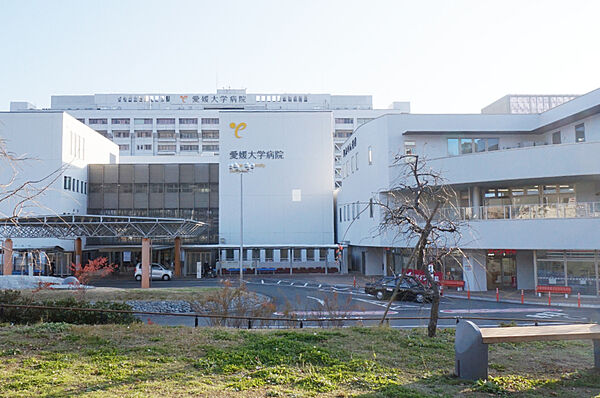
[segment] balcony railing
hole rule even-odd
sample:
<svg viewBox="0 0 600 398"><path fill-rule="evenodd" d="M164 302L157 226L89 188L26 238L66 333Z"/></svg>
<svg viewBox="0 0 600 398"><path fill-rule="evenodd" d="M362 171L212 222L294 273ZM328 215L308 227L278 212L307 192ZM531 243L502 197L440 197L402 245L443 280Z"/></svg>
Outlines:
<svg viewBox="0 0 600 398"><path fill-rule="evenodd" d="M577 203L553 204L543 204L506 205L473 207L447 208L441 210L446 217L463 220L508 220L570 218L600 218L600 202L581 202Z"/></svg>

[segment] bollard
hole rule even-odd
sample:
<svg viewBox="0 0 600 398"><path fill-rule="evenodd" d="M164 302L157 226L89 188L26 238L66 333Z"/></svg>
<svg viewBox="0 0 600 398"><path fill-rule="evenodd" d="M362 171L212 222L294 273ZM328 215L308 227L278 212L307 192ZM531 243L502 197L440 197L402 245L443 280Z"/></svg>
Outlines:
<svg viewBox="0 0 600 398"><path fill-rule="evenodd" d="M198 326L198 317L196 316L195 318L194 327L197 328Z"/></svg>
<svg viewBox="0 0 600 398"><path fill-rule="evenodd" d="M578 308L581 308L581 297L580 292L578 292L577 297Z"/></svg>
<svg viewBox="0 0 600 398"><path fill-rule="evenodd" d="M499 302L499 290L500 289L496 288L496 301Z"/></svg>
<svg viewBox="0 0 600 398"><path fill-rule="evenodd" d="M444 285L440 286L440 296L443 296L443 286Z"/></svg>
<svg viewBox="0 0 600 398"><path fill-rule="evenodd" d="M521 304L524 304L524 292L522 288L521 293Z"/></svg>
<svg viewBox="0 0 600 398"><path fill-rule="evenodd" d="M303 326L303 321L300 321L299 328L301 328L302 330Z"/></svg>
<svg viewBox="0 0 600 398"><path fill-rule="evenodd" d="M470 301L471 295L470 288L469 290L468 288L467 295L467 297Z"/></svg>
<svg viewBox="0 0 600 398"><path fill-rule="evenodd" d="M353 282L353 287L356 288L356 278L354 275Z"/></svg>
<svg viewBox="0 0 600 398"><path fill-rule="evenodd" d="M248 329L252 329L252 320L250 319L248 319Z"/></svg>
<svg viewBox="0 0 600 398"><path fill-rule="evenodd" d="M548 292L548 304L550 307L551 303L551 292Z"/></svg>
<svg viewBox="0 0 600 398"><path fill-rule="evenodd" d="M457 317L456 318L456 324L460 323L459 322L459 319L461 318Z"/></svg>

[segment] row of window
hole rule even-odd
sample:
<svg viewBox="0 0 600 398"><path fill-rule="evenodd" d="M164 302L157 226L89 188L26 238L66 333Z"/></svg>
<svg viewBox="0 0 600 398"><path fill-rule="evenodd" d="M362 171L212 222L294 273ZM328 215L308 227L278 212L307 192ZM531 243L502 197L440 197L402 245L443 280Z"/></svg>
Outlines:
<svg viewBox="0 0 600 398"><path fill-rule="evenodd" d="M353 132L353 130L335 130L334 134L334 138L347 138L351 136Z"/></svg>
<svg viewBox="0 0 600 398"><path fill-rule="evenodd" d="M350 157L342 166L342 178L345 178L357 171L359 167L358 163L358 152L350 156Z"/></svg>
<svg viewBox="0 0 600 398"><path fill-rule="evenodd" d="M499 138L448 138L447 140L448 156L456 156L466 154L489 151L495 151L499 149Z"/></svg>
<svg viewBox="0 0 600 398"><path fill-rule="evenodd" d="M302 251L306 251L306 261L326 261L328 253L330 249L324 248L316 249L307 249L296 248L292 249L291 248L293 261L302 261ZM279 257L281 262L289 261L289 249L264 249L265 253L265 261L274 261L274 254L275 250L279 250ZM246 249L245 254L246 260L260 261L260 249ZM237 249L225 249L225 261L234 261L234 253Z"/></svg>
<svg viewBox="0 0 600 398"><path fill-rule="evenodd" d="M158 152L177 152L177 145L171 144L160 144L157 146ZM201 147L197 144L181 144L179 147L181 151L199 151ZM219 145L209 144L211 145L202 145L202 151L209 152L219 152ZM136 146L136 150L152 151L152 144L141 144ZM120 151L130 151L130 144L119 144L118 146Z"/></svg>
<svg viewBox="0 0 600 398"><path fill-rule="evenodd" d="M111 124L118 125L130 125L132 119L128 118L110 118ZM156 125L170 125L175 124L176 118L156 118ZM89 125L108 125L108 118L89 118ZM152 125L153 119L151 118L134 118L134 125ZM198 125L198 118L179 118L179 124L190 125ZM207 124L212 125L219 124L219 118L201 118L201 124ZM83 123L85 122L85 118L76 119Z"/></svg>
<svg viewBox="0 0 600 398"><path fill-rule="evenodd" d="M335 118L335 124L352 124L354 123L354 119L352 118Z"/></svg>
<svg viewBox="0 0 600 398"><path fill-rule="evenodd" d="M282 95L284 96L278 95L256 95L256 102L308 102L308 98L306 95L302 96L303 95L288 96Z"/></svg>
<svg viewBox="0 0 600 398"><path fill-rule="evenodd" d="M78 159L85 160L85 138L77 134L72 131L71 130L69 135L70 141L69 153L73 158Z"/></svg>
<svg viewBox="0 0 600 398"><path fill-rule="evenodd" d="M66 190L79 193L87 194L87 182L73 178L69 176L63 176L63 189Z"/></svg>
<svg viewBox="0 0 600 398"><path fill-rule="evenodd" d="M113 183L103 184L93 183L90 186L90 193L165 193L208 193L212 191L216 192L218 189L218 184L200 183L119 183L121 184Z"/></svg>
<svg viewBox="0 0 600 398"><path fill-rule="evenodd" d="M199 135L197 130L180 130L179 133L180 138L185 139L198 139ZM203 139L219 139L219 130L201 130L201 135ZM176 130L158 130L157 133L158 138L167 138L176 139ZM114 138L130 138L132 135L129 130L113 130L112 134ZM152 130L134 130L135 137L140 138L152 138L153 134ZM106 130L97 130L97 132L106 137L110 137Z"/></svg>

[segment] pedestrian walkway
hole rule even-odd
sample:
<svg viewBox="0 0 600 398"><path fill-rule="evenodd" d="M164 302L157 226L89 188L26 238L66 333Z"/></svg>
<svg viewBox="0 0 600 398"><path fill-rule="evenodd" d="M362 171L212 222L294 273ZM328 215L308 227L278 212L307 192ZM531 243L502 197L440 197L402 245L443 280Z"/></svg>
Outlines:
<svg viewBox="0 0 600 398"><path fill-rule="evenodd" d="M498 292L498 298L496 295L496 291L476 292L469 293L464 291L452 290L444 290L444 297L468 299L470 295L470 300L493 301L497 301L507 303L522 303L532 305L549 305L548 293L543 293L540 298L533 290L527 290L523 291L523 301L521 298L521 290L502 290ZM550 304L553 306L572 307L593 308L600 308L600 298L596 297L583 297L578 301L577 295L569 295L567 299L564 294L552 294L550 297Z"/></svg>

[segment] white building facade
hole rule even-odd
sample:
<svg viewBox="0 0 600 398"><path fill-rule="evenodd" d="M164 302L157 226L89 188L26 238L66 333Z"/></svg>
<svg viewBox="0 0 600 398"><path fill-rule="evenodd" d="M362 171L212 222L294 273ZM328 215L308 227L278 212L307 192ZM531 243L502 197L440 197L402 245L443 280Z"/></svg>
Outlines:
<svg viewBox="0 0 600 398"><path fill-rule="evenodd" d="M466 223L460 245L465 254L445 264L435 265L445 278L465 280L465 287L473 291L493 289L532 289L541 285L570 287L573 293L596 296L600 288L598 269L600 253L600 148L600 89L578 97L573 96L541 113L506 111L503 115L497 107L483 114L459 115L385 115L362 126L344 143L342 168L343 182L338 197L337 220L338 239L351 245L351 269L373 275L400 271L408 258L412 243L379 232L381 209L371 203L386 199L384 192L393 190L402 172L394 160L398 154L417 154L432 168L440 172L447 182L457 193L456 204L460 209L460 218Z"/></svg>

